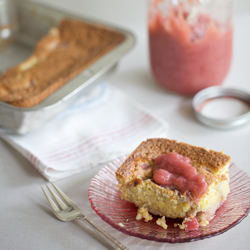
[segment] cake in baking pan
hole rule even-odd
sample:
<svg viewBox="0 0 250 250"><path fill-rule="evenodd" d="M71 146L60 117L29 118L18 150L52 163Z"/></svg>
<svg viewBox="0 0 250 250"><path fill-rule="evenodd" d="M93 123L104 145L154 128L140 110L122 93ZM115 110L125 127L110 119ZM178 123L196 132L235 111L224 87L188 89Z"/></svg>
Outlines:
<svg viewBox="0 0 250 250"><path fill-rule="evenodd" d="M163 221L166 217L175 219L178 218L183 218L183 223L176 225L183 229L189 230L196 229L200 226L206 226L214 216L216 211L226 199L229 192L229 176L228 171L231 158L222 152L217 152L211 149L193 146L185 143L179 143L174 140L160 138L158 139L149 139L143 142L133 151L119 168L116 173L116 177L118 181L118 186L121 192L121 197L126 200L135 204L138 208L137 219L145 218L146 221L150 219L149 214L157 215L162 217L157 224L167 228Z"/></svg>
<svg viewBox="0 0 250 250"><path fill-rule="evenodd" d="M31 107L41 102L70 80L121 42L125 37L121 34L97 25L83 22L78 20L68 19L63 19L58 26L51 29L48 34L39 41L33 53L27 60L8 70L0 76L0 101L6 102L15 106L22 107Z"/></svg>

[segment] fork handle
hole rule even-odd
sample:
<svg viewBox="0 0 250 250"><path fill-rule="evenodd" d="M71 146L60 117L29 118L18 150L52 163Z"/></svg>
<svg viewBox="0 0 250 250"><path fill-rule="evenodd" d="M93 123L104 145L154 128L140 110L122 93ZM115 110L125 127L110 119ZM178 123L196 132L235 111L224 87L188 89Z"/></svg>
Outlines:
<svg viewBox="0 0 250 250"><path fill-rule="evenodd" d="M85 215L81 214L82 215L77 216L77 219L79 219L83 221L89 226L98 234L110 244L114 249L119 250L130 250L126 247L120 242L111 236L111 235L104 231L100 228L92 223Z"/></svg>

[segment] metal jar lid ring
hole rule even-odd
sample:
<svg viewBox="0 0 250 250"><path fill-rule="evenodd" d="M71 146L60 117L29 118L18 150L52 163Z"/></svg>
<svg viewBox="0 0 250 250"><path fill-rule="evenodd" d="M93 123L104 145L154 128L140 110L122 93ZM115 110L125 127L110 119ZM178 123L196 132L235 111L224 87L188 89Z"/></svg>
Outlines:
<svg viewBox="0 0 250 250"><path fill-rule="evenodd" d="M197 93L194 97L192 103L196 118L201 122L211 127L219 129L228 129L237 127L246 123L250 121L250 94L247 92L239 89L219 87L216 86L207 88Z"/></svg>

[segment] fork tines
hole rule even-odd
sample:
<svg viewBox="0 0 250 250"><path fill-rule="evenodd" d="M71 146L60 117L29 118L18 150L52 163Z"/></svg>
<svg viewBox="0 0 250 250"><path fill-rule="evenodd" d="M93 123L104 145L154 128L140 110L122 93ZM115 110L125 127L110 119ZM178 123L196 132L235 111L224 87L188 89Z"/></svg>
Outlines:
<svg viewBox="0 0 250 250"><path fill-rule="evenodd" d="M78 209L78 208L69 197L58 188L55 184L51 183L52 184L54 188L60 196L60 197L47 185L46 185L51 194L56 202L56 204L53 200L47 193L42 187L42 189L53 210L56 214L57 216L58 214L58 213L69 208L69 207Z"/></svg>

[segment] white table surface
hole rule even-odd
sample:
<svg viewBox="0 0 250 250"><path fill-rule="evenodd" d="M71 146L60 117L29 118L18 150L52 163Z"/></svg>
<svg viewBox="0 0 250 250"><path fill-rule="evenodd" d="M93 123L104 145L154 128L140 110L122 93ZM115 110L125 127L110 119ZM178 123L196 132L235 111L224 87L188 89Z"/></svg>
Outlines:
<svg viewBox="0 0 250 250"><path fill-rule="evenodd" d="M205 146L219 151L223 149L225 153L231 156L233 161L250 176L250 124L234 130L220 131L203 126L195 120L191 106L191 98L172 94L162 89L156 85L151 75L149 68L146 20L146 0L55 0L36 0L39 2L54 6L72 12L85 15L118 25L133 31L137 38L137 42L134 48L122 58L117 70L109 79L110 82L121 89L144 106L168 122L170 126L169 138L199 146ZM48 182L33 168L31 164L4 141L0 140L0 249L112 249L81 221L65 223L59 221L54 217L40 187ZM91 178L97 173L100 167L96 168L55 183L63 190L81 207L90 219L118 239L130 249L188 249L205 250L212 249L243 250L250 249L250 215L238 225L222 235L208 239L191 243L176 244L160 243L140 239L126 235L114 229L99 218L91 208L88 200L87 193ZM236 2L235 21L234 58L231 70L224 84L228 86L240 87L250 91L250 0Z"/></svg>

